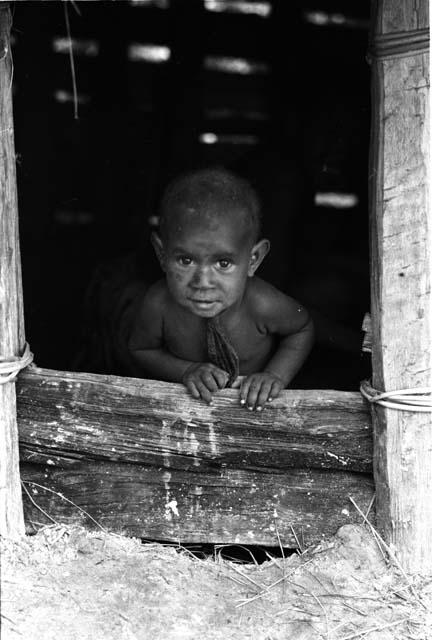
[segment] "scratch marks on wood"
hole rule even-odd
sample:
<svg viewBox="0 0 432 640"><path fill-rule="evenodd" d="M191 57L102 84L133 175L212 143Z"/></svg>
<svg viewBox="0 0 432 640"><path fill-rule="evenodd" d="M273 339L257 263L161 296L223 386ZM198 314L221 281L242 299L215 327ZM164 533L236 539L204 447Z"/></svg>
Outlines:
<svg viewBox="0 0 432 640"><path fill-rule="evenodd" d="M34 369L21 375L18 385L18 411L21 448L31 447L35 436L51 456L58 453L103 459L168 468L209 470L226 466L284 469L291 467L336 468L367 472L371 471L372 455L369 408L358 393L327 391L286 391L265 412L252 416L238 404L235 390L225 390L216 396L212 410L189 397L180 385L151 381ZM50 385L49 380L61 376L70 380L78 379L82 385L81 391L90 402L77 404L69 385ZM334 459L327 455L328 449L336 455ZM60 415L56 405L63 407ZM349 459L347 467L341 462Z"/></svg>
<svg viewBox="0 0 432 640"><path fill-rule="evenodd" d="M43 483L65 495L108 528L147 538L199 541L275 544L274 511L278 513L278 530L288 544L297 545L290 527L307 532L306 541L312 543L349 521L341 511L349 508L349 495L365 506L369 503L373 489L370 477L372 453L369 409L359 394L333 391L286 391L264 413L252 416L239 405L236 391L226 390L216 396L212 408L188 397L182 386L154 381L52 371L35 368L22 374L18 384L19 396L18 409L23 478ZM73 508L47 494L39 496L43 507L59 521L74 522L78 517ZM35 519L29 505L26 517ZM76 395L76 382L81 385L80 395Z"/></svg>
<svg viewBox="0 0 432 640"><path fill-rule="evenodd" d="M335 454L329 451L327 451L327 455L336 459L343 465L346 466L348 463L348 459L341 457L343 456L338 456Z"/></svg>

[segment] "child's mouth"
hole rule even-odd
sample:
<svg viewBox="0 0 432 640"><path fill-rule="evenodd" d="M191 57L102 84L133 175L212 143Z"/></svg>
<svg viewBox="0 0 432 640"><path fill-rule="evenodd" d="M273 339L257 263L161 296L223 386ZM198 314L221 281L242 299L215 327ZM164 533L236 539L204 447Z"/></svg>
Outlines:
<svg viewBox="0 0 432 640"><path fill-rule="evenodd" d="M207 300L195 299L191 299L191 302L198 308L204 310L206 310L212 307L213 305L217 304L217 300Z"/></svg>
<svg viewBox="0 0 432 640"><path fill-rule="evenodd" d="M192 299L192 301L194 304L206 306L206 305L208 306L213 304L217 301L211 300L202 300Z"/></svg>

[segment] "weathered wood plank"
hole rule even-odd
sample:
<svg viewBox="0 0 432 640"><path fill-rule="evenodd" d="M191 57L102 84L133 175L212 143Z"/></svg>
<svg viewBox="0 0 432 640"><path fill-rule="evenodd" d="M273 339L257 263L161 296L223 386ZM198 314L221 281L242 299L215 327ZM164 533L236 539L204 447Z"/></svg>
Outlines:
<svg viewBox="0 0 432 640"><path fill-rule="evenodd" d="M375 6L376 16L375 24L372 25L375 35L386 34L401 33L429 27L429 5L427 0L377 0L372 4Z"/></svg>
<svg viewBox="0 0 432 640"><path fill-rule="evenodd" d="M362 509L367 511L374 492L372 476L335 471L289 470L280 473L229 468L219 469L204 474L199 471L183 471L130 464L85 461L76 467L64 470L22 463L22 476L25 482L34 482L62 494L91 515L101 525L112 531L149 539L215 543L259 544L278 546L276 528L284 544L293 548L297 546L294 530L302 546L317 543L325 536L333 535L340 526L349 522L360 522L358 514L350 501L350 495ZM39 486L25 484L33 500L58 522L95 527L93 521L67 501ZM46 524L51 522L24 496L26 521Z"/></svg>
<svg viewBox="0 0 432 640"><path fill-rule="evenodd" d="M0 3L0 10L0 358L6 360L20 355L24 346L24 331L20 255L18 233L18 216L12 99L12 61L10 47L11 14L8 3ZM18 536L24 534L24 526L18 460L18 437L17 433L15 384L10 382L5 384L0 384L0 534L6 536Z"/></svg>
<svg viewBox="0 0 432 640"><path fill-rule="evenodd" d="M407 388L432 386L431 343L432 311L430 288L432 260L431 251L432 244L429 201L429 61L427 53L413 51L394 57L374 59L372 69L373 121L370 163L371 189L371 233L372 347L373 387L386 391ZM375 408L373 412L375 447L375 480L377 488L377 518L379 526L388 542L394 545L406 570L432 572L432 481L431 466L432 434L430 414ZM428 28L428 0L380 0L374 29L376 35L398 33L399 40L411 30Z"/></svg>
<svg viewBox="0 0 432 640"><path fill-rule="evenodd" d="M18 415L23 478L62 494L109 529L145 538L210 542L277 544L276 526L289 546L297 546L291 527L309 544L334 533L339 526L355 518L349 496L366 509L374 492L371 475L352 471L371 471L371 440L369 408L358 393L327 391L286 391L262 413L249 412L238 404L238 390L225 390L216 395L212 407L191 398L182 385L146 380L32 368L22 373L18 386ZM92 524L79 510L53 493L28 484L36 502L57 521ZM26 521L46 522L44 517L25 495Z"/></svg>
<svg viewBox="0 0 432 640"><path fill-rule="evenodd" d="M331 391L309 391L287 390L261 413L248 411L238 403L238 390L225 390L216 395L211 406L191 398L182 385L146 380L89 374L54 371L34 368L22 373L18 385L18 412L21 459L44 463L49 458L58 466L72 466L74 462L84 458L142 464L207 473L216 467L243 469L257 467L276 469L299 468L324 468L366 472L372 472L372 442L369 408L359 393Z"/></svg>

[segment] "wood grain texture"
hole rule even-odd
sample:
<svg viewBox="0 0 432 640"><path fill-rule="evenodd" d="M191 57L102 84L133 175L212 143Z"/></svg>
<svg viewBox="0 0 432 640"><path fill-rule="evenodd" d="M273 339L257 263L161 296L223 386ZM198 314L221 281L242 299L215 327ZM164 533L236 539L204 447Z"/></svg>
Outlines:
<svg viewBox="0 0 432 640"><path fill-rule="evenodd" d="M319 542L324 537L333 535L342 524L361 521L351 502L351 496L364 512L370 506L374 491L372 477L355 473L309 470L252 470L227 467L205 472L151 467L135 464L84 461L72 468L62 469L22 462L22 477L25 482L33 482L40 486L25 484L34 502L58 522L95 528L94 522L76 507L78 506L108 530L148 539L210 543L226 543L278 545L276 528L281 536L284 544L293 548L298 546L291 526L297 535L302 547ZM25 495L24 502L27 523L46 524L50 522ZM57 494L61 494L75 504L64 500Z"/></svg>
<svg viewBox="0 0 432 640"><path fill-rule="evenodd" d="M21 459L42 462L55 456L69 460L60 464L72 465L73 461L85 458L143 464L204 472L226 465L240 469L258 467L277 469L298 468L335 469L372 473L372 442L369 407L359 393L332 391L317 391L287 390L262 412L250 412L238 404L238 391L229 389L216 394L211 407L190 397L182 384L32 368L22 373L18 385L18 412Z"/></svg>
<svg viewBox="0 0 432 640"><path fill-rule="evenodd" d="M10 38L11 16L8 3L0 3L0 10L0 357L6 360L21 354L24 344L24 331L21 274L18 228L18 219L14 135L12 109L12 67L10 47ZM16 415L15 383L0 384L0 535L15 537L24 534L24 528L18 460L18 443Z"/></svg>
<svg viewBox="0 0 432 640"><path fill-rule="evenodd" d="M372 7L374 18L372 25L373 33L376 35L396 33L401 33L429 27L429 4L427 0L373 0Z"/></svg>
<svg viewBox="0 0 432 640"><path fill-rule="evenodd" d="M431 278L431 245L429 189L429 62L427 54L415 53L390 60L375 60L372 67L373 119L370 164L371 188L371 250L372 330L373 340L372 359L374 388L385 391L431 385L431 336L432 316L430 286ZM403 564L407 570L432 572L432 442L431 415L378 408L373 408L375 479L377 490L377 517L379 526L388 541L395 545ZM375 28L377 34L427 27L427 1L413 2L383 0L379 5Z"/></svg>
<svg viewBox="0 0 432 640"><path fill-rule="evenodd" d="M276 526L288 546L297 546L291 527L309 544L334 533L341 524L357 520L349 496L364 508L369 506L373 493L369 407L358 393L327 391L284 391L274 404L262 413L249 412L238 404L238 390L225 390L216 395L212 407L191 398L182 385L120 377L55 371L33 368L22 373L18 385L18 411L22 478L50 488L54 493L29 485L34 499L53 518L61 522L93 524L78 509L59 497L60 493L89 513L104 526L112 530L146 538L206 542L277 545ZM46 522L45 518L25 495L26 522Z"/></svg>

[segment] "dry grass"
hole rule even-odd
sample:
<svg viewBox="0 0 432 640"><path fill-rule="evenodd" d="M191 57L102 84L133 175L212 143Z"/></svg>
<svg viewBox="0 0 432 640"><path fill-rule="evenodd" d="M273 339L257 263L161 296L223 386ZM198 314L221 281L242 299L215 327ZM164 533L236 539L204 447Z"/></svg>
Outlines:
<svg viewBox="0 0 432 640"><path fill-rule="evenodd" d="M367 527L345 526L325 544L285 558L272 558L260 565L252 563L242 564L226 560L217 552L213 558L199 560L186 550L157 544L143 544L139 541L102 531L94 532L55 525L42 528L37 535L16 542L2 540L2 639L25 637L32 640L49 640L60 637L66 640L114 640L150 638L156 640L207 639L320 640L353 640L357 638L372 640L432 640L432 582L403 573Z"/></svg>

